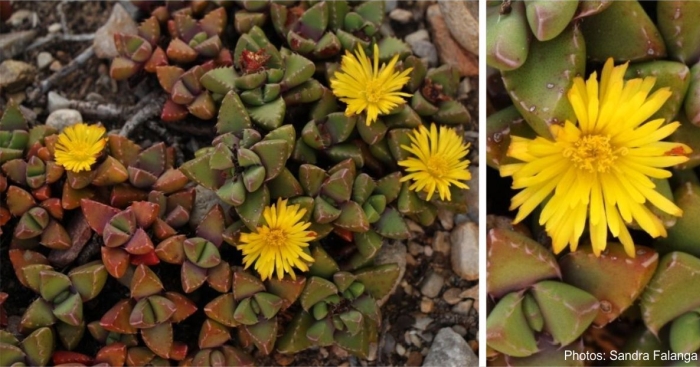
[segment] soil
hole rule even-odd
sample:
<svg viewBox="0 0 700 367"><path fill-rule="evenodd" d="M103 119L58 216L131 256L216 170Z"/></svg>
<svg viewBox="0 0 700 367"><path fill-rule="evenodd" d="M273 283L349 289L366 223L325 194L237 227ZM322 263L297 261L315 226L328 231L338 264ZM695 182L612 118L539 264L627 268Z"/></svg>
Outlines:
<svg viewBox="0 0 700 367"><path fill-rule="evenodd" d="M406 293L400 285L382 309L382 322L377 357L372 361L360 360L337 348L324 348L304 351L293 356L277 354L265 356L258 352L253 352L258 365L293 365L310 366L333 365L375 366L386 365L419 365L429 346L429 342L418 348L405 341L405 332L411 329L420 310L421 292ZM109 61L92 57L86 63L54 85L51 90L68 99L80 101L90 100L120 106L133 106L151 91L159 87L152 77L133 82L115 82L108 77ZM37 13L40 23L33 28L39 31L38 38L48 34L48 27L55 23L61 23L60 6L65 17L67 32L73 34L92 34L107 20L114 3L86 1L76 2L15 2L13 6L14 10L26 9ZM213 124L189 116L187 120L177 123L162 124L159 120L148 121L128 137L145 148L159 141L165 141L176 148L178 165L191 158L198 148L209 145L213 136ZM0 290L11 294L4 306L10 318L10 330L36 296L34 292L20 285L9 261L8 251L11 234L6 232L0 239ZM404 281L417 290L429 271L438 270L445 276L445 289L452 287L467 289L477 286L479 282L467 282L452 272L449 259L436 253L431 257L417 255L415 264L407 265ZM467 331L466 340L475 342L478 330L478 314L474 308L468 316L457 313L440 297L435 297L435 310L428 315L434 320L425 331L434 335L443 327L462 325ZM62 41L56 40L13 58L35 65L38 53L47 51L64 66L91 45L93 41ZM128 289L110 277L98 298L86 303L84 311L86 320L97 320L120 299L129 297ZM184 322L175 326L175 340L189 341L190 348L196 347L196 335L205 316L200 307L218 294L204 286L192 296L199 299L200 310ZM35 112L40 123L50 114L47 108L47 93L33 100L27 98L22 104ZM478 116L478 93L472 92L464 103L471 114L473 123L464 128L473 132L476 137ZM160 278L173 280L168 288L179 292L179 269L174 266L160 266ZM93 356L101 346L87 332L75 351ZM429 247L434 231L443 229L437 223L412 240ZM119 129L130 116L122 116L118 119L99 121L110 130ZM39 71L34 86L27 87L26 96L30 96L34 87L54 73L48 68ZM393 348L384 348L388 335L408 350L402 357ZM399 37L417 30L392 23ZM475 137L470 158L476 162L479 153ZM19 30L0 22L0 33ZM478 91L477 78L472 78L472 91ZM233 251L221 254L228 259L238 255ZM235 38L224 39L224 44L235 45ZM0 95L0 111L7 101ZM96 253L90 260L98 259L100 253ZM286 118L294 118L293 109ZM291 319L290 315L282 315L281 319ZM32 28L31 24L25 24L22 29ZM416 353L421 353L421 358L415 359ZM401 2L400 7L409 7Z"/></svg>

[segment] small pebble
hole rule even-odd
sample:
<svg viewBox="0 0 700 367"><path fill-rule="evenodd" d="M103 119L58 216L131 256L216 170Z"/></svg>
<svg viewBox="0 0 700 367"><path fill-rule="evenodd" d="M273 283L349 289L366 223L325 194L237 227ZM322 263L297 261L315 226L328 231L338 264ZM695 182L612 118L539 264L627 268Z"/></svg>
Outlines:
<svg viewBox="0 0 700 367"><path fill-rule="evenodd" d="M431 333L427 332L425 333L421 333L420 336L422 339L429 343L433 341L434 335Z"/></svg>
<svg viewBox="0 0 700 367"><path fill-rule="evenodd" d="M24 101L26 100L26 93L23 91L13 93L9 93L6 95L8 100L13 100L15 103L20 104Z"/></svg>
<svg viewBox="0 0 700 367"><path fill-rule="evenodd" d="M337 367L350 367L350 363L347 361L344 362L338 365L340 366Z"/></svg>
<svg viewBox="0 0 700 367"><path fill-rule="evenodd" d="M434 304L433 300L424 297L421 301L420 306L420 308L421 312L426 313L430 313L432 312L434 308Z"/></svg>
<svg viewBox="0 0 700 367"><path fill-rule="evenodd" d="M348 358L349 354L346 350L341 348L336 345L334 345L331 350L331 353L335 355L337 357L341 359L345 359Z"/></svg>
<svg viewBox="0 0 700 367"><path fill-rule="evenodd" d="M54 60L52 55L48 52L40 52L37 56L37 66L39 69L43 69L47 67Z"/></svg>
<svg viewBox="0 0 700 367"><path fill-rule="evenodd" d="M13 27L17 27L21 26L26 23L31 24L31 28L35 28L39 23L39 19L37 13L35 12L24 9L20 9L13 12L9 19L5 22Z"/></svg>
<svg viewBox="0 0 700 367"><path fill-rule="evenodd" d="M396 353L401 356L404 356L406 352L406 351L405 347L401 344L397 344L396 347Z"/></svg>
<svg viewBox="0 0 700 367"><path fill-rule="evenodd" d="M388 332L385 336L383 351L385 355L393 352L395 348L396 342L393 336L389 333Z"/></svg>
<svg viewBox="0 0 700 367"><path fill-rule="evenodd" d="M329 354L328 350L325 348L321 348L319 351L319 352L323 358L327 358Z"/></svg>
<svg viewBox="0 0 700 367"><path fill-rule="evenodd" d="M420 255L424 251L423 246L413 241L412 241L408 243L408 250L411 255L416 256Z"/></svg>
<svg viewBox="0 0 700 367"><path fill-rule="evenodd" d="M376 359L378 350L377 343L371 343L369 346L368 354L367 357L367 361L373 361Z"/></svg>
<svg viewBox="0 0 700 367"><path fill-rule="evenodd" d="M415 333L411 332L409 335L409 338L412 344L417 347L420 348L422 347L422 341Z"/></svg>
<svg viewBox="0 0 700 367"><path fill-rule="evenodd" d="M433 239L432 246L433 250L444 255L448 255L451 249L451 245L449 235L449 233L444 231L436 231Z"/></svg>
<svg viewBox="0 0 700 367"><path fill-rule="evenodd" d="M465 327L461 325L453 325L452 327L453 331L454 331L461 336L463 336L463 337L467 335L467 331Z"/></svg>
<svg viewBox="0 0 700 367"><path fill-rule="evenodd" d="M406 366L421 366L421 364L423 360L423 356L420 352L416 351L412 351L409 355L406 362Z"/></svg>
<svg viewBox="0 0 700 367"><path fill-rule="evenodd" d="M406 256L406 264L409 265L414 266L418 264L418 263L414 256L413 256L409 253L407 253Z"/></svg>
<svg viewBox="0 0 700 367"><path fill-rule="evenodd" d="M52 23L47 29L49 33L57 33L62 30L62 25L59 23Z"/></svg>
<svg viewBox="0 0 700 367"><path fill-rule="evenodd" d="M68 99L65 98L59 94L52 91L48 93L48 110L51 112L55 111L59 109L68 108L70 103Z"/></svg>
<svg viewBox="0 0 700 367"><path fill-rule="evenodd" d="M431 257L432 256L434 251L433 251L432 247L428 246L425 246L424 249L424 253L427 257Z"/></svg>
<svg viewBox="0 0 700 367"><path fill-rule="evenodd" d="M459 98L466 98L468 94L472 91L472 87L471 80L468 78L464 78L460 83L458 89L458 94Z"/></svg>
<svg viewBox="0 0 700 367"><path fill-rule="evenodd" d="M388 13L389 13L396 8L398 4L398 0L386 0L385 3L385 12Z"/></svg>
<svg viewBox="0 0 700 367"><path fill-rule="evenodd" d="M405 221L407 225L410 232L412 232L422 234L424 233L424 228L415 222L409 219L406 219Z"/></svg>
<svg viewBox="0 0 700 367"><path fill-rule="evenodd" d="M467 222L461 224L453 229L450 237L451 247L451 262L453 271L464 279L471 281L479 279L479 261L478 224L471 222Z"/></svg>
<svg viewBox="0 0 700 367"><path fill-rule="evenodd" d="M427 60L429 66L433 67L437 66L438 62L438 55L436 47L430 42L421 40L422 41L417 41L412 44L411 45L413 51L418 57L423 58Z"/></svg>
<svg viewBox="0 0 700 367"><path fill-rule="evenodd" d="M472 308L474 303L474 300L469 299L459 303L452 308L452 311L458 313L465 315L468 315Z"/></svg>
<svg viewBox="0 0 700 367"><path fill-rule="evenodd" d="M454 226L454 218L455 214L453 210L449 210L444 208L439 208L438 211L437 215L441 225L445 230L451 230ZM469 80L466 77L465 80Z"/></svg>
<svg viewBox="0 0 700 367"><path fill-rule="evenodd" d="M4 60L0 65L0 89L7 92L8 91L13 92L22 90L29 84L33 82L37 72L36 68L32 65L21 61L11 60Z"/></svg>
<svg viewBox="0 0 700 367"><path fill-rule="evenodd" d="M446 290L443 295L443 300L450 305L454 305L458 303L464 298L460 296L461 290L458 288L451 288L447 290Z"/></svg>
<svg viewBox="0 0 700 367"><path fill-rule="evenodd" d="M71 126L83 121L82 116L79 111L71 109L60 109L53 112L48 116L46 121L46 125L53 127L60 132L67 127Z"/></svg>
<svg viewBox="0 0 700 367"><path fill-rule="evenodd" d="M429 32L425 29L421 29L417 31L410 34L405 37L405 42L410 45L413 46L414 43L420 41L430 41Z"/></svg>
<svg viewBox="0 0 700 367"><path fill-rule="evenodd" d="M427 329L427 328L434 320L426 315L422 314L418 316L417 315L414 323L413 328L423 331Z"/></svg>
<svg viewBox="0 0 700 367"><path fill-rule="evenodd" d="M50 64L49 69L49 70L54 72L59 71L62 67L61 61L55 60Z"/></svg>
<svg viewBox="0 0 700 367"><path fill-rule="evenodd" d="M430 298L434 298L439 294L442 287L444 283L444 278L440 275L434 272L432 272L426 279L423 283L421 289L421 293L425 296Z"/></svg>
<svg viewBox="0 0 700 367"><path fill-rule="evenodd" d="M468 343L471 348L474 352L478 352L479 346L479 344L477 340L470 340Z"/></svg>
<svg viewBox="0 0 700 367"><path fill-rule="evenodd" d="M98 93L94 92L90 92L85 96L86 101L91 101L96 102L103 103L105 102L105 98L101 95Z"/></svg>
<svg viewBox="0 0 700 367"><path fill-rule="evenodd" d="M413 16L412 12L409 11L404 9L398 8L396 8L389 13L389 18L402 24L406 24L413 20Z"/></svg>

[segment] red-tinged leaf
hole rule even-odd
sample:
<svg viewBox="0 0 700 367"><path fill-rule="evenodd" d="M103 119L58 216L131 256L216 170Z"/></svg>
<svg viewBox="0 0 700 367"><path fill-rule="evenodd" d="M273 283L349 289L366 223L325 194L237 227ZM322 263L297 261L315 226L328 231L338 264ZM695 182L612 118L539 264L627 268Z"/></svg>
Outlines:
<svg viewBox="0 0 700 367"><path fill-rule="evenodd" d="M48 265L49 263L48 259L43 255L37 252L29 250L13 249L9 249L9 257L18 280L26 287L30 287L29 286L22 270L25 266L39 264Z"/></svg>
<svg viewBox="0 0 700 367"><path fill-rule="evenodd" d="M216 107L212 98L210 94L206 91L205 91L195 98L195 99L192 103L188 105L188 111L193 115L203 120L208 120L212 119L216 115L217 111Z"/></svg>
<svg viewBox="0 0 700 367"><path fill-rule="evenodd" d="M187 64L195 61L198 55L196 51L188 45L178 38L174 38L169 44L166 53L169 59L174 61L180 64Z"/></svg>
<svg viewBox="0 0 700 367"><path fill-rule="evenodd" d="M171 93L171 100L175 103L182 105L187 105L191 103L195 100L196 96L185 85L181 78L173 85Z"/></svg>
<svg viewBox="0 0 700 367"><path fill-rule="evenodd" d="M145 201L139 201L131 204L132 211L134 212L136 220L138 226L142 228L149 228L158 216L160 210L158 204Z"/></svg>
<svg viewBox="0 0 700 367"><path fill-rule="evenodd" d="M163 290L163 284L156 274L146 265L139 265L134 273L130 286L131 293L131 297L137 300L148 296L156 294Z"/></svg>
<svg viewBox="0 0 700 367"><path fill-rule="evenodd" d="M227 21L227 17L226 8L220 7L216 9L211 11L205 15L199 23L202 29L206 32L208 36L221 35L226 25Z"/></svg>
<svg viewBox="0 0 700 367"><path fill-rule="evenodd" d="M51 198L51 190L50 186L46 185L44 185L34 190L32 190L32 194L36 200L40 202L48 199Z"/></svg>
<svg viewBox="0 0 700 367"><path fill-rule="evenodd" d="M111 78L117 81L125 80L136 74L142 65L126 57L122 56L118 56L113 59L111 64L109 73Z"/></svg>
<svg viewBox="0 0 700 367"><path fill-rule="evenodd" d="M177 234L177 231L175 230L169 225L164 221L159 218L157 218L153 225L152 229L154 233L159 240L163 240L168 238Z"/></svg>
<svg viewBox="0 0 700 367"><path fill-rule="evenodd" d="M184 251L183 244L186 239L186 235L176 235L168 238L158 244L155 250L155 254L157 255L159 259L171 264L181 264L185 259L185 255Z"/></svg>
<svg viewBox="0 0 700 367"><path fill-rule="evenodd" d="M147 347L157 355L162 358L168 359L173 343L173 334L172 323L166 322L157 325L151 328L141 330L142 337Z"/></svg>
<svg viewBox="0 0 700 367"><path fill-rule="evenodd" d="M334 227L334 233L336 234L344 240L348 242L353 242L353 232L350 231L342 228L336 227Z"/></svg>
<svg viewBox="0 0 700 367"><path fill-rule="evenodd" d="M121 248L111 248L104 246L101 247L102 260L108 273L113 277L119 279L125 275L129 265L130 261L130 255L125 251Z"/></svg>
<svg viewBox="0 0 700 367"><path fill-rule="evenodd" d="M42 234L40 243L45 246L52 249L59 250L65 250L71 247L71 241L70 237L64 227L60 224L54 220L50 220L49 224L44 230Z"/></svg>
<svg viewBox="0 0 700 367"><path fill-rule="evenodd" d="M131 238L124 246L124 250L133 255L142 255L150 253L154 251L154 246L150 238L146 232L142 228L138 228Z"/></svg>
<svg viewBox="0 0 700 367"><path fill-rule="evenodd" d="M170 355L170 359L177 361L181 361L184 360L187 355L188 348L186 344L179 342L174 342L171 348Z"/></svg>
<svg viewBox="0 0 700 367"><path fill-rule="evenodd" d="M84 354L71 351L65 351L59 350L53 352L52 359L54 365L65 364L90 365L94 364L92 358Z"/></svg>
<svg viewBox="0 0 700 367"><path fill-rule="evenodd" d="M214 267L209 269L207 275L207 282L210 287L221 293L224 293L229 291L231 287L232 279L232 273L231 268L228 262L222 260L218 265Z"/></svg>
<svg viewBox="0 0 700 367"><path fill-rule="evenodd" d="M116 208L107 205L88 199L82 199L80 202L81 209L90 226L97 234L102 235L105 226L113 216L120 212L120 210Z"/></svg>
<svg viewBox="0 0 700 367"><path fill-rule="evenodd" d="M173 87L176 82L184 72L184 69L174 66L161 66L156 68L156 74L159 82L162 88L169 94L172 92Z"/></svg>
<svg viewBox="0 0 700 367"><path fill-rule="evenodd" d="M140 255L131 255L131 264L135 266L141 265L141 264L149 266L157 265L160 261L154 250L148 253Z"/></svg>
<svg viewBox="0 0 700 367"><path fill-rule="evenodd" d="M136 334L137 330L128 322L133 309L133 302L129 299L124 300L121 300L108 311L103 316L100 321L100 325L106 330L122 334Z"/></svg>
<svg viewBox="0 0 700 367"><path fill-rule="evenodd" d="M198 343L200 349L217 347L225 343L232 338L226 326L210 319L207 319L202 325L199 336Z"/></svg>
<svg viewBox="0 0 700 367"><path fill-rule="evenodd" d="M145 70L150 73L155 73L158 67L164 66L168 66L168 60L165 52L162 48L158 47L152 52L151 56L144 66Z"/></svg>
<svg viewBox="0 0 700 367"><path fill-rule="evenodd" d="M67 210L71 210L80 207L81 200L86 199L92 199L95 194L93 189L89 187L81 189L75 189L69 185L66 180L63 187L63 191L61 199L61 204L63 209Z"/></svg>
<svg viewBox="0 0 700 367"><path fill-rule="evenodd" d="M186 107L181 105L177 104L171 100L167 100L164 105L161 114L161 119L166 122L173 122L178 121L184 119L188 115L188 111Z"/></svg>
<svg viewBox="0 0 700 367"><path fill-rule="evenodd" d="M232 293L225 293L211 301L205 306L204 311L208 317L228 327L236 327L240 324L234 319L234 311L236 307L236 302Z"/></svg>
<svg viewBox="0 0 700 367"><path fill-rule="evenodd" d="M138 154L141 150L140 146L127 138L119 135L108 135L109 154L118 160L126 167L133 165L137 158Z"/></svg>
<svg viewBox="0 0 700 367"><path fill-rule="evenodd" d="M181 284L183 289L186 293L190 293L199 288L206 281L207 270L200 268L187 260L182 264L181 273Z"/></svg>
<svg viewBox="0 0 700 367"><path fill-rule="evenodd" d="M16 186L10 186L7 190L6 203L10 212L14 216L21 216L28 210L36 205L36 203L30 193Z"/></svg>
<svg viewBox="0 0 700 367"><path fill-rule="evenodd" d="M158 41L161 35L160 28L160 24L158 20L155 16L151 16L140 24L138 28L138 34L152 45L155 45Z"/></svg>
<svg viewBox="0 0 700 367"><path fill-rule="evenodd" d="M204 217L197 227L196 232L197 236L207 240L219 247L223 241L222 235L225 229L225 225L223 208L217 204Z"/></svg>
<svg viewBox="0 0 700 367"><path fill-rule="evenodd" d="M45 200L38 205L47 210L50 216L58 220L62 220L64 211L61 205L61 200L57 198L50 198Z"/></svg>
<svg viewBox="0 0 700 367"><path fill-rule="evenodd" d="M123 366L126 361L127 349L125 344L121 342L116 342L101 348L97 353L95 359L95 363L105 363L110 366L114 366L119 367Z"/></svg>
<svg viewBox="0 0 700 367"><path fill-rule="evenodd" d="M153 189L160 191L166 194L170 194L180 190L185 187L189 180L179 169L173 169L169 169L161 175L153 186Z"/></svg>
<svg viewBox="0 0 700 367"><path fill-rule="evenodd" d="M218 67L229 67L233 65L233 59L230 50L223 48L219 53L219 54L214 60L215 66Z"/></svg>
<svg viewBox="0 0 700 367"><path fill-rule="evenodd" d="M197 311L197 307L194 302L185 296L175 292L166 292L165 296L174 303L175 303L176 309L175 313L171 316L170 320L174 323L178 323L184 320L193 314Z"/></svg>
<svg viewBox="0 0 700 367"><path fill-rule="evenodd" d="M110 196L110 205L117 208L124 208L128 206L132 203L138 201L142 201L148 198L148 193L144 191L138 189L130 185L124 184L122 185L117 185L113 187L112 192Z"/></svg>

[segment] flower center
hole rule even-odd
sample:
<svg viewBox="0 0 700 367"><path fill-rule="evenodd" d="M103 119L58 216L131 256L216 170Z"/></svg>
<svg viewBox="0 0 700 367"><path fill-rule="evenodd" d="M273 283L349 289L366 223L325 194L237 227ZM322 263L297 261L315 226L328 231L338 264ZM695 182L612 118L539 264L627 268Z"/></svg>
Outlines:
<svg viewBox="0 0 700 367"><path fill-rule="evenodd" d="M74 142L70 148L68 152L72 158L78 161L86 161L93 157L93 154L91 154L90 149L92 146L92 144L85 142Z"/></svg>
<svg viewBox="0 0 700 367"><path fill-rule="evenodd" d="M566 149L563 154L571 160L576 168L587 171L591 173L596 172L604 173L609 171L611 167L619 156L625 154L625 148L614 149L610 142L610 136L606 135L587 135L582 137L571 146Z"/></svg>
<svg viewBox="0 0 700 367"><path fill-rule="evenodd" d="M367 82L365 89L365 94L367 102L372 103L378 103L381 98L382 86L378 79L374 79Z"/></svg>
<svg viewBox="0 0 700 367"><path fill-rule="evenodd" d="M287 241L287 237L284 231L280 229L271 229L267 234L264 240L267 245L274 246L280 246L284 245Z"/></svg>
<svg viewBox="0 0 700 367"><path fill-rule="evenodd" d="M447 175L449 171L449 165L446 159L443 156L435 155L429 158L426 163L427 169L431 176L437 178L441 178Z"/></svg>

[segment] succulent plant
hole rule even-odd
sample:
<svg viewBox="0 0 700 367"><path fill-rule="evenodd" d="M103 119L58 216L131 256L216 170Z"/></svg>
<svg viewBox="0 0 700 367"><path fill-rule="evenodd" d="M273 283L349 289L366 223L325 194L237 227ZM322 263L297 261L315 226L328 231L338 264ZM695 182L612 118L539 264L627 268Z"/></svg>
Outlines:
<svg viewBox="0 0 700 367"><path fill-rule="evenodd" d="M168 61L167 57L164 51L157 45L161 35L160 25L156 17L152 16L140 24L136 35L117 33L114 34L114 39L115 45L120 56L113 59L110 69L110 76L116 80L124 80L130 78L142 69L150 73L154 73L157 67L167 65Z"/></svg>
<svg viewBox="0 0 700 367"><path fill-rule="evenodd" d="M471 117L457 98L458 75L449 66L428 70L401 40L380 35L385 5L381 2L312 1L254 1L220 2L196 1L156 3L135 2L146 17L134 35L115 34L118 56L112 61L110 73L115 80L157 79L167 97L160 120L184 126L193 122L216 127L210 146L198 150L191 159L178 167L174 149L161 142L142 147L125 137L106 133L96 126L89 156L77 168L60 159L66 153L66 130L60 133L40 123L30 128L17 105L9 103L0 122L0 222L4 237L12 233L8 253L19 284L40 294L27 308L16 337L0 330L0 365L124 366L149 365L253 365L250 351L292 353L315 346L336 345L365 358L377 341L381 316L376 300L384 298L398 280L399 268L394 264L374 265L374 259L385 241L409 238L406 217L428 226L434 221L439 207L464 210L463 189L451 187L452 200L428 200L428 193L412 191L399 161L406 159L412 131L425 124L451 125L459 135ZM413 95L367 126L365 112L348 113L330 82L343 67L340 53L360 50L377 59L393 73L411 74L408 82L395 87L398 96ZM249 247L257 246L264 231L276 231L275 218L283 218L300 238L288 248L298 258L297 273L285 268L285 256L252 256ZM212 191L220 202L196 208L196 194ZM199 328L197 344L181 339L180 329ZM15 301L13 293L0 293L0 326L7 322L1 304ZM89 352L81 345L86 328L92 338ZM335 260L325 248L341 247L342 257ZM287 215L264 215L267 211L284 209Z"/></svg>

